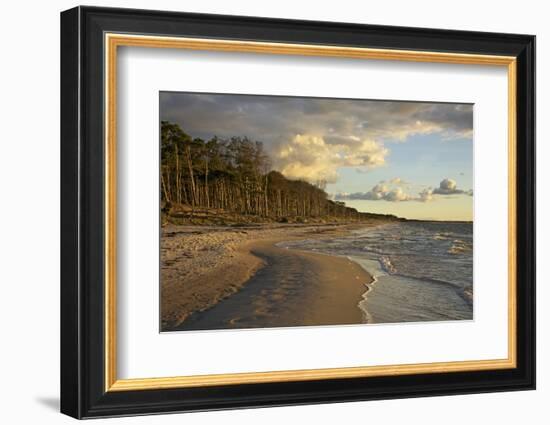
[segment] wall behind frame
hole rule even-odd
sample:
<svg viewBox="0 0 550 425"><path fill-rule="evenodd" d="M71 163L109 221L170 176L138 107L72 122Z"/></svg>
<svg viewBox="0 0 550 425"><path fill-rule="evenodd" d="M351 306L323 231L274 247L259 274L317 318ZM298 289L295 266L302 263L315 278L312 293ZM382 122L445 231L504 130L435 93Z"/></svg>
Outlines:
<svg viewBox="0 0 550 425"><path fill-rule="evenodd" d="M43 424L74 423L73 419L58 414L59 370L59 39L59 12L77 5L75 1L55 0L48 2L10 2L5 6L0 27L3 43L0 85L2 122L0 129L0 181L2 204L0 211L0 280L3 289L0 316L3 349L0 359L0 373L4 381L0 391L3 401L2 422L21 423L36 420ZM491 0L486 2L466 0L444 5L438 1L359 2L351 0L331 2L280 0L276 2L257 2L250 0L188 0L184 2L166 0L98 1L89 3L100 6L146 8L287 18L504 32L537 34L538 117L549 116L550 72L550 32L546 22L543 3L532 0L517 2ZM550 289L541 283L538 288L538 391L522 392L281 408L113 419L108 423L143 424L178 424L184 421L189 424L274 424L305 421L328 424L344 420L380 423L439 424L466 424L474 420L503 424L516 424L532 418L534 423L541 423L549 416L543 404L550 396L550 367L544 359L550 358L550 309L543 306L550 301ZM550 250L545 242L550 236L549 221L538 220L539 282L550 282L550 272L543 268L542 259L550 257ZM538 217L550 215L550 203L544 195L546 182L550 181L550 168L539 166ZM550 125L540 118L538 140L550 140ZM550 146L540 142L537 153L541 165L550 156Z"/></svg>

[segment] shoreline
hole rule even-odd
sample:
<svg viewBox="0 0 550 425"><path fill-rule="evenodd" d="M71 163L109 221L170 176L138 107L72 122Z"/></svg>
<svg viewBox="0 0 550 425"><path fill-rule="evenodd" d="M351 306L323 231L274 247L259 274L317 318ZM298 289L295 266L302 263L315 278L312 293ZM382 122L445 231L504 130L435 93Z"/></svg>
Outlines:
<svg viewBox="0 0 550 425"><path fill-rule="evenodd" d="M247 244L247 248L251 254L261 259L266 263L243 286L241 290L202 313L195 313L175 329L182 330L240 329L299 326L358 324L365 322L363 312L358 306L370 277L360 266L347 258L304 252L281 248L274 245L279 239L256 241Z"/></svg>
<svg viewBox="0 0 550 425"><path fill-rule="evenodd" d="M163 231L161 251L161 308L162 332L186 329L212 329L365 323L366 314L359 306L373 278L364 268L349 258L276 247L277 243L286 241L341 236L354 229L376 226L385 223L378 220L373 222L327 225L245 226L236 228L193 226L171 226Z"/></svg>

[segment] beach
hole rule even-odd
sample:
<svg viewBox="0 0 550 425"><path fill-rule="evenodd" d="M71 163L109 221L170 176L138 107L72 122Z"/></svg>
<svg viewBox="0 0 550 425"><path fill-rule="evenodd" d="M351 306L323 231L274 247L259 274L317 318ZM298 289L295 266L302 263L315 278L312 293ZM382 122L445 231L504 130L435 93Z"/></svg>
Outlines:
<svg viewBox="0 0 550 425"><path fill-rule="evenodd" d="M473 319L472 252L472 223L387 221L379 219L354 224L288 224L270 223L229 226L179 225L169 224L163 228L161 247L161 315L163 331L264 328L273 327L464 320Z"/></svg>
<svg viewBox="0 0 550 425"><path fill-rule="evenodd" d="M161 241L161 322L163 331L319 325L350 324L364 323L366 319L358 305L372 278L361 266L344 257L294 250L276 246L279 242L333 238L349 234L353 229L371 227L381 223L375 221L349 225L266 224L257 226L181 226L169 224L163 228Z"/></svg>
<svg viewBox="0 0 550 425"><path fill-rule="evenodd" d="M473 223L456 222L401 221L374 227L360 228L351 231L351 235L319 239L298 240L279 243L278 246L294 250L320 253L350 259L363 267L374 279L359 306L365 314L369 324L459 320L473 320Z"/></svg>

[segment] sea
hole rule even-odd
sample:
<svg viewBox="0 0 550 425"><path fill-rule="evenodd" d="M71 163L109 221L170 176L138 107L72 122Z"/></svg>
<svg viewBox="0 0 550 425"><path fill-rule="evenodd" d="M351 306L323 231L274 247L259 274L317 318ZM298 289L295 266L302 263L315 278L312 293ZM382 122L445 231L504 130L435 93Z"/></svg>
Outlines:
<svg viewBox="0 0 550 425"><path fill-rule="evenodd" d="M304 240L278 243L280 247L321 253L346 257L362 266L373 278L373 282L365 283L365 292L357 307L363 311L365 323L391 323L460 320L473 320L473 223L455 222L441 222L403 221L353 231L351 235L337 238Z"/></svg>

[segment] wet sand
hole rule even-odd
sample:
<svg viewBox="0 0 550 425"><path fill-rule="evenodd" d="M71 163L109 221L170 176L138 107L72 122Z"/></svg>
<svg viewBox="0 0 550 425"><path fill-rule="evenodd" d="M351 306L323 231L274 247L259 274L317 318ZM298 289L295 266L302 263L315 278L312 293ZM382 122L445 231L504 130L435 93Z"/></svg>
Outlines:
<svg viewBox="0 0 550 425"><path fill-rule="evenodd" d="M161 261L161 310L162 330L215 329L344 324L364 323L364 316L358 305L366 289L365 285L372 280L369 274L357 264L345 258L279 248L274 245L281 241L337 236L348 233L350 229L358 227L342 225L306 226L302 225L236 229L220 228L201 228L197 226L174 226L163 230ZM363 223L359 227L367 227L370 223Z"/></svg>
<svg viewBox="0 0 550 425"><path fill-rule="evenodd" d="M372 278L357 264L345 258L291 250L274 246L274 241L263 241L246 244L251 253L265 263L244 286L240 291L203 312L193 314L174 330L192 330L296 326L350 324L358 324L366 322L358 305L367 289L366 284L371 282Z"/></svg>

